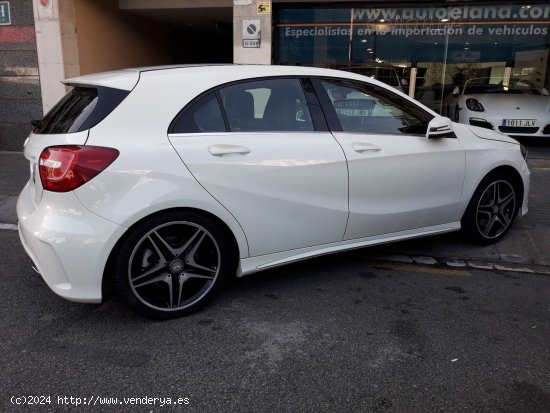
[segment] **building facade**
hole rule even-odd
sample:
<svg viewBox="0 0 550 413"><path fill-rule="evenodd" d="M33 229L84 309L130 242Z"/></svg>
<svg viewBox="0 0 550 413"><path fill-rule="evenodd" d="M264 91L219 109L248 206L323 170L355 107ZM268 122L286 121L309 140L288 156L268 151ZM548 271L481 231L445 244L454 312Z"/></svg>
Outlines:
<svg viewBox="0 0 550 413"><path fill-rule="evenodd" d="M414 97L440 113L447 114L446 99L455 87L471 79L485 78L496 84L518 79L530 82L541 90L550 88L548 53L550 46L550 2L459 1L333 1L189 0L0 0L10 8L10 22L6 22L0 11L0 150L19 150L30 128L30 121L48 110L66 91L60 80L82 74L145 65L200 63L257 63L318 66L344 69L375 77Z"/></svg>
<svg viewBox="0 0 550 413"><path fill-rule="evenodd" d="M40 87L32 1L21 0L14 2L0 1L0 150L13 150L20 151L23 142L31 127L30 120L42 117L42 105Z"/></svg>

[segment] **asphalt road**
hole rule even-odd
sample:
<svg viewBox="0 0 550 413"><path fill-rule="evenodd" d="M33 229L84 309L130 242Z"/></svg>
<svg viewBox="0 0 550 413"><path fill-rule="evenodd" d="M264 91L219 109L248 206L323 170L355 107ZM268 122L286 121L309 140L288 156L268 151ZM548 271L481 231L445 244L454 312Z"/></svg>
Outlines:
<svg viewBox="0 0 550 413"><path fill-rule="evenodd" d="M525 146L527 147L529 154L529 158L538 159L550 159L550 139L534 138L519 138L518 140Z"/></svg>
<svg viewBox="0 0 550 413"><path fill-rule="evenodd" d="M0 264L1 314L0 411L110 411L153 412L184 411L209 412L330 411L395 412L548 412L550 408L550 277L533 274L500 273L373 262L368 249L314 259L231 282L203 312L181 319L158 323L136 316L116 300L100 305L73 304L56 297L32 270L14 231L0 231L0 243L4 250ZM116 409L103 406L98 398L131 397L188 398L189 404L179 406L141 405L117 405ZM39 406L11 405L12 396L50 396L50 402ZM58 396L69 402L96 400L97 406L58 405Z"/></svg>

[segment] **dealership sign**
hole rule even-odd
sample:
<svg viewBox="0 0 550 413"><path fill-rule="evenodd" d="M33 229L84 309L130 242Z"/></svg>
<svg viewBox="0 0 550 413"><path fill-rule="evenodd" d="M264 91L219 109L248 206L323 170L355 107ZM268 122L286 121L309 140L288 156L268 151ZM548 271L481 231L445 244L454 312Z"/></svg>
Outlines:
<svg viewBox="0 0 550 413"><path fill-rule="evenodd" d="M8 1L1 1L0 4L0 25L11 25L10 5Z"/></svg>
<svg viewBox="0 0 550 413"><path fill-rule="evenodd" d="M449 62L512 62L518 50L542 50L546 48L546 38L550 33L550 3L528 5L509 4L476 6L471 5L440 7L385 7L333 8L329 7L307 8L283 8L278 10L276 26L278 41L278 58L280 62L318 64L328 61L335 65L358 63L369 61L407 60L418 62L441 61L444 57Z"/></svg>
<svg viewBox="0 0 550 413"><path fill-rule="evenodd" d="M407 38L414 36L459 36L463 35L474 36L543 36L548 34L547 24L550 17L550 5L531 5L527 6L509 5L500 6L481 6L398 8L356 8L348 10L347 17L339 21L292 22L288 24L283 23L278 25L283 31L284 37L291 38L316 37L387 35L402 36Z"/></svg>

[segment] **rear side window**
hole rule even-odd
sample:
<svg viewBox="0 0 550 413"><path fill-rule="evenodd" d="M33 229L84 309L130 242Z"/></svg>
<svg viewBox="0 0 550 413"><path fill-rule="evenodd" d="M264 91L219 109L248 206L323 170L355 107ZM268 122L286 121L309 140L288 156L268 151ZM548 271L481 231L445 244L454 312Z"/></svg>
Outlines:
<svg viewBox="0 0 550 413"><path fill-rule="evenodd" d="M235 132L266 131L270 132L275 131L313 131L314 127L301 83L298 79L268 79L241 83L220 89L220 95L227 117L230 131Z"/></svg>
<svg viewBox="0 0 550 413"><path fill-rule="evenodd" d="M170 128L170 133L199 133L225 132L226 130L222 114L216 95L212 93L202 97L187 108L176 118L173 124Z"/></svg>
<svg viewBox="0 0 550 413"><path fill-rule="evenodd" d="M119 105L130 92L129 91L103 87L76 87L68 93L54 106L36 126L33 132L36 134L61 134L78 132L89 129L99 123Z"/></svg>

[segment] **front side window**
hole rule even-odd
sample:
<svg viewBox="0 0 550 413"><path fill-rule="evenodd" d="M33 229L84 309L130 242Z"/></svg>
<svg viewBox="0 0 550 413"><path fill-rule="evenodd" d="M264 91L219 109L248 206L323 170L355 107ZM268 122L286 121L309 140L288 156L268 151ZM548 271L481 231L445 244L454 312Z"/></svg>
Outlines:
<svg viewBox="0 0 550 413"><path fill-rule="evenodd" d="M314 131L313 124L300 81L296 79L267 79L236 84L220 89L220 97L223 104L229 127L231 132L268 131Z"/></svg>
<svg viewBox="0 0 550 413"><path fill-rule="evenodd" d="M425 134L431 116L407 100L380 87L372 85L356 84L351 84L347 82L339 82L323 81L322 84L328 96L344 132L380 133L385 134Z"/></svg>

